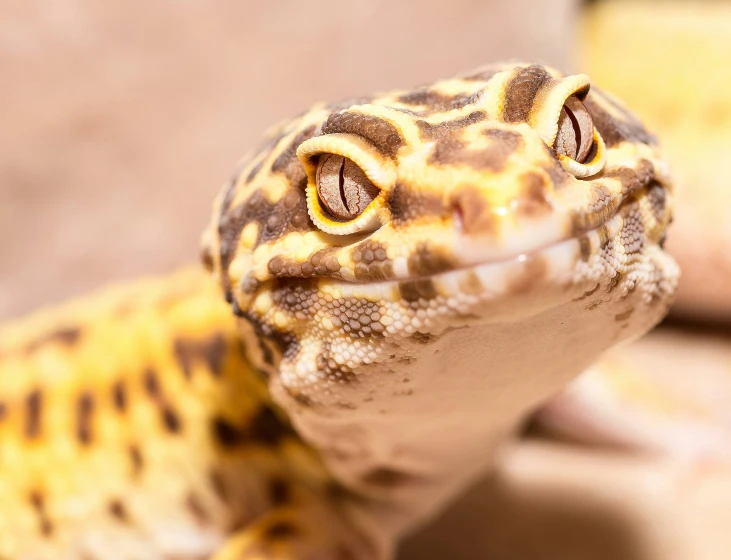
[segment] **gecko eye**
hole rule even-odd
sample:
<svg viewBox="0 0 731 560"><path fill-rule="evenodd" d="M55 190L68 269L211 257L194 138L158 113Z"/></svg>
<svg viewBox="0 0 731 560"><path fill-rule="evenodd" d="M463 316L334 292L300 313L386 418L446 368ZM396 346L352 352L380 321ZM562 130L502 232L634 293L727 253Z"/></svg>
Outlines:
<svg viewBox="0 0 731 560"><path fill-rule="evenodd" d="M575 96L571 95L565 102L561 110L558 122L558 131L554 147L557 153L568 157L581 164L585 163L591 151L594 139L594 129L592 119L584 104Z"/></svg>
<svg viewBox="0 0 731 560"><path fill-rule="evenodd" d="M359 216L378 195L380 191L366 176L360 167L351 160L343 156L332 154L324 154L319 159L316 174L317 193L321 204L338 220L349 221Z"/></svg>

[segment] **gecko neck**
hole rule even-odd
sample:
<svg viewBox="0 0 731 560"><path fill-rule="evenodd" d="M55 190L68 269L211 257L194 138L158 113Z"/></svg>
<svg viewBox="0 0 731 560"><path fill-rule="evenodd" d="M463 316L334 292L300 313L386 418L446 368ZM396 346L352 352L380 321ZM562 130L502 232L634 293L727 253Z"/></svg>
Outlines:
<svg viewBox="0 0 731 560"><path fill-rule="evenodd" d="M612 309L592 314L586 312L587 301L569 301L516 321L507 317L483 323L446 328L417 347L401 347L394 360L371 367L356 382L337 387L333 406L306 407L292 399L276 375L271 382L272 394L287 411L301 436L320 451L328 468L341 485L360 498L358 504L368 503L367 522L378 523L380 531L399 535L431 517L443 503L453 497L488 468L498 444L536 407L577 375L603 351L626 338L647 331L664 313L637 314L629 323L618 324Z"/></svg>

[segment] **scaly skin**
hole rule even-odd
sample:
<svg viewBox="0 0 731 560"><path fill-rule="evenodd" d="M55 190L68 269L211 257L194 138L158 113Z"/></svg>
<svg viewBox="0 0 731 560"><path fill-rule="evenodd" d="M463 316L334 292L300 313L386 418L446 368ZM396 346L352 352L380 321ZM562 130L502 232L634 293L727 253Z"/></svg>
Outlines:
<svg viewBox="0 0 731 560"><path fill-rule="evenodd" d="M91 299L6 328L0 353L3 443L0 550L7 558L287 558L389 558L398 537L435 513L489 464L494 449L530 410L562 387L608 347L646 331L664 316L676 285L677 268L661 247L671 215L672 191L654 139L620 104L590 86L587 76L566 76L534 64L497 65L417 89L317 107L273 131L262 148L244 161L215 204L212 222L204 237L204 259L238 320L234 321L205 279L191 271ZM572 94L584 102L594 121L593 147L583 165L554 149L562 106ZM353 161L331 176L321 169L328 158L341 156ZM352 217L333 218L337 203Z"/></svg>

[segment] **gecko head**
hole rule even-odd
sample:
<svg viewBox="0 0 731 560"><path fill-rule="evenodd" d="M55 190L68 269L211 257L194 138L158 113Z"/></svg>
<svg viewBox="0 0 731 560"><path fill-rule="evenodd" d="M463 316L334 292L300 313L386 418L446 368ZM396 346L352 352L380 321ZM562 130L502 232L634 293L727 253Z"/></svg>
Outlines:
<svg viewBox="0 0 731 560"><path fill-rule="evenodd" d="M654 138L620 102L594 88L585 74L566 76L541 65L517 63L490 67L409 91L395 92L333 105L321 105L271 132L262 147L244 162L216 202L212 224L204 237L204 254L246 330L250 328L260 342L256 360L278 372L278 382L301 402L323 400L323 385L334 387L376 371L399 371L416 361L433 358L444 334L469 329L471 343L489 347L507 342L489 333L512 332L512 353L533 349L512 326L547 322L549 316L563 317L562 327L585 328L581 310L594 310L601 341L586 345L586 360L613 343L646 330L664 315L678 275L674 264L661 247L671 215L671 183Z"/></svg>

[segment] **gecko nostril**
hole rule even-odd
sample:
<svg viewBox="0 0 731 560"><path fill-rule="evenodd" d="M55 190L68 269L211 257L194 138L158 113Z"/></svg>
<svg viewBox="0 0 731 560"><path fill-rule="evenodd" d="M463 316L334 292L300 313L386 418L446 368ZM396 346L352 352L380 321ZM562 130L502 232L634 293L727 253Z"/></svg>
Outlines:
<svg viewBox="0 0 731 560"><path fill-rule="evenodd" d="M458 200L452 203L452 216L454 224L456 230L460 235L463 231L464 219L464 210Z"/></svg>

